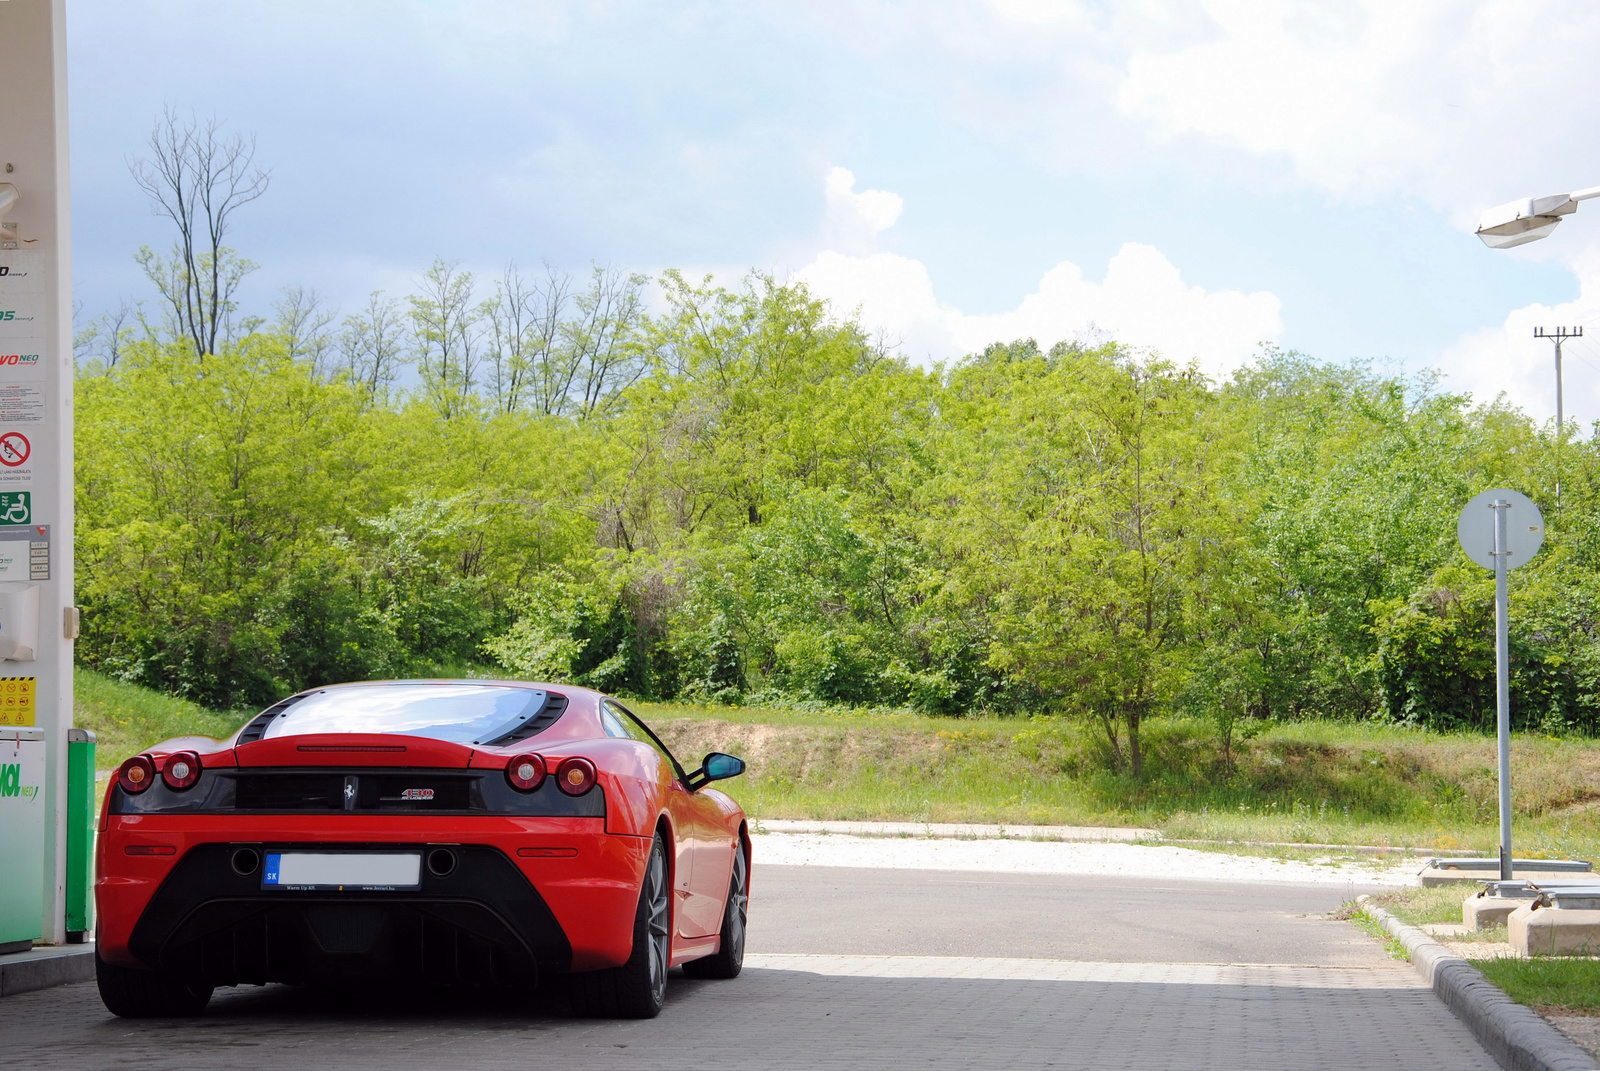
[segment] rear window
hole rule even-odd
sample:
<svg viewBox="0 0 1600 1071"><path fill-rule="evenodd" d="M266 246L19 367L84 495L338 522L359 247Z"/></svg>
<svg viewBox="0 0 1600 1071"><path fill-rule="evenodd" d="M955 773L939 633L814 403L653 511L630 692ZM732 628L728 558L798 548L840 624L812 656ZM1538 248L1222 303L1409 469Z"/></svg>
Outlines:
<svg viewBox="0 0 1600 1071"><path fill-rule="evenodd" d="M379 733L417 736L464 744L485 744L509 735L526 736L528 725L546 707L547 693L540 689L470 684L428 684L418 683L332 689L307 695L288 706L265 726L261 739L324 733Z"/></svg>

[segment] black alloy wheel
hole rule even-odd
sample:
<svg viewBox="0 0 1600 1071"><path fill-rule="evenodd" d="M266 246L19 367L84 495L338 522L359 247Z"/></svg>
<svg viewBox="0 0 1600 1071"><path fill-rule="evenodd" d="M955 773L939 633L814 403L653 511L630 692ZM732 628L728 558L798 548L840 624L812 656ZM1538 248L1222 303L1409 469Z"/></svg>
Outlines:
<svg viewBox="0 0 1600 1071"><path fill-rule="evenodd" d="M721 939L719 953L684 964L684 973L689 977L707 979L730 979L736 977L742 969L748 911L748 861L742 837L735 848L733 872L720 935Z"/></svg>
<svg viewBox="0 0 1600 1071"><path fill-rule="evenodd" d="M670 957L671 925L671 890L663 841L658 833L653 842L643 881L635 919L632 955L626 963L616 968L573 974L568 995L573 1011L580 1016L595 1018L655 1018L664 1006Z"/></svg>

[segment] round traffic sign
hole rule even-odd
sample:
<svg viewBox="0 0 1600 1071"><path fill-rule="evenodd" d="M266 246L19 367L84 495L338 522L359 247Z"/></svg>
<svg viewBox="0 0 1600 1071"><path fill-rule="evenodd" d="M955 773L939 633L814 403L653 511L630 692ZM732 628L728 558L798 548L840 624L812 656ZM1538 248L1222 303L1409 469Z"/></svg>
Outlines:
<svg viewBox="0 0 1600 1071"><path fill-rule="evenodd" d="M1544 525L1542 515L1537 506L1522 493L1507 489L1493 489L1478 494L1463 509L1458 520L1458 537L1461 547L1471 560L1488 569L1495 569L1495 535L1497 507L1505 512L1505 567L1509 570L1527 563L1536 555L1544 540Z"/></svg>

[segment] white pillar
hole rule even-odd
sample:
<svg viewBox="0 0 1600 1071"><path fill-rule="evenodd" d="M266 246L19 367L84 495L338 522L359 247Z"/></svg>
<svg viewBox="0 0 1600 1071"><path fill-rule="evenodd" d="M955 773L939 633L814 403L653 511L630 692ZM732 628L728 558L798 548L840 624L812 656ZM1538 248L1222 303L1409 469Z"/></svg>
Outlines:
<svg viewBox="0 0 1600 1071"><path fill-rule="evenodd" d="M34 677L34 723L46 736L43 938L56 944L65 941L66 733L72 726L72 644L66 629L67 613L73 605L73 366L65 16L65 0L0 0L0 40L5 46L0 67L0 182L13 184L18 198L0 219L0 363L0 551L0 584L30 582L38 586L38 645L33 661L0 661L0 678ZM28 493L29 524L15 524L22 491ZM0 720L6 717L5 695L0 683ZM12 708L12 723L27 715ZM18 541L19 526L30 534Z"/></svg>

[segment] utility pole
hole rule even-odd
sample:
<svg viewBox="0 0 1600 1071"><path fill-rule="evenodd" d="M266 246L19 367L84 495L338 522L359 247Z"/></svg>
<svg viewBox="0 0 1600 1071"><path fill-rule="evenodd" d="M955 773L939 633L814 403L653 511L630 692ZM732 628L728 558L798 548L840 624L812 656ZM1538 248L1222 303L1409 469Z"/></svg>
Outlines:
<svg viewBox="0 0 1600 1071"><path fill-rule="evenodd" d="M1560 480L1561 470L1561 446L1564 440L1564 423L1562 357L1562 348L1565 340L1584 336L1582 325L1574 328L1558 327L1548 331L1542 327L1535 327L1534 337L1552 339L1554 346L1556 381L1556 405L1557 427L1556 503L1559 508L1561 496Z"/></svg>

